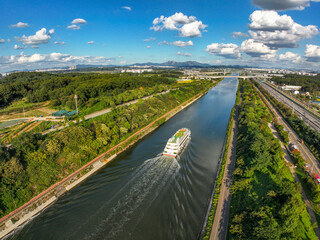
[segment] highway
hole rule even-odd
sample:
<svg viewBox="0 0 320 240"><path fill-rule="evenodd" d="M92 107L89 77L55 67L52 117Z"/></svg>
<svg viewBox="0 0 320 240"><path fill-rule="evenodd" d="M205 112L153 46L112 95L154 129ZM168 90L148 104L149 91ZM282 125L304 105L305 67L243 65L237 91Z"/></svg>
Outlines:
<svg viewBox="0 0 320 240"><path fill-rule="evenodd" d="M257 81L258 83L274 97L281 102L293 109L294 112L309 126L313 129L319 132L320 132L320 119L311 113L306 109L302 107L276 90L268 85L264 83Z"/></svg>
<svg viewBox="0 0 320 240"><path fill-rule="evenodd" d="M274 114L278 119L279 123L281 124L288 130L289 134L290 142L291 142L296 145L298 149L301 153L302 157L307 161L308 165L308 169L316 173L320 176L320 168L319 163L318 161L310 151L307 146L302 143L300 143L299 139L300 139L298 135L283 118L280 114L266 98L264 97L265 100L269 108ZM262 86L266 86L266 85L259 82ZM257 91L259 91L257 87Z"/></svg>

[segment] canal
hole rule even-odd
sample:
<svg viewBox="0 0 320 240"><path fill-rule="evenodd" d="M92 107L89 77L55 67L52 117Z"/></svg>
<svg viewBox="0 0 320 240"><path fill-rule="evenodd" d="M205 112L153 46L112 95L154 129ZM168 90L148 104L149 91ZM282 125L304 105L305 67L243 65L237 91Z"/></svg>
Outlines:
<svg viewBox="0 0 320 240"><path fill-rule="evenodd" d="M207 209L208 199L211 193L211 187L217 173L219 158L223 147L224 139L230 113L235 101L238 82L237 78L226 78L196 102L176 115L129 150L118 156L113 162L62 197L55 203L10 236L6 239L26 239L30 240L41 239L68 239L72 240L85 239L169 239L196 239L198 234L201 229L203 217ZM177 159L162 157L161 153L167 141L178 129L184 127L189 128L191 132L191 141L185 150Z"/></svg>

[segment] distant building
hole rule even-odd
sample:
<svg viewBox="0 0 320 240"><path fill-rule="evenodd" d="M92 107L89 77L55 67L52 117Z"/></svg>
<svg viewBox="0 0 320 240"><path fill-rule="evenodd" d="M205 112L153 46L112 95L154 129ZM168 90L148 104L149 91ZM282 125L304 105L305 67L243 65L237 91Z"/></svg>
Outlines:
<svg viewBox="0 0 320 240"><path fill-rule="evenodd" d="M153 72L153 69L122 69L121 72L122 73L128 72L133 73L140 73L138 74L145 72Z"/></svg>
<svg viewBox="0 0 320 240"><path fill-rule="evenodd" d="M281 87L283 90L292 91L293 90L297 90L297 91L301 90L302 86L295 86L289 85L285 85Z"/></svg>

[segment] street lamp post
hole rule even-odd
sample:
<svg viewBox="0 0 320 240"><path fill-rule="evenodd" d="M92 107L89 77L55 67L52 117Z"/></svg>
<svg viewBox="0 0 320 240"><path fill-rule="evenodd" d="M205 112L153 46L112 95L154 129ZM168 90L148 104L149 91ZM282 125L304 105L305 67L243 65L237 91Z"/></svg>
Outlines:
<svg viewBox="0 0 320 240"><path fill-rule="evenodd" d="M77 102L78 96L76 95L73 97L75 98L75 102L77 114L78 114L78 107Z"/></svg>

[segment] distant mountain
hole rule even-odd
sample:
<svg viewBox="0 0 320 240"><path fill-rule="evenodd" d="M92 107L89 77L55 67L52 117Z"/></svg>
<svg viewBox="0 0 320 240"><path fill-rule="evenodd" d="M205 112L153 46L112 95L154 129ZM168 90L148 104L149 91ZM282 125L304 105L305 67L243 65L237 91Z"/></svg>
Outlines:
<svg viewBox="0 0 320 240"><path fill-rule="evenodd" d="M80 69L93 68L105 68L112 67L116 67L116 65L88 65L82 64L78 64L74 66L76 69Z"/></svg>
<svg viewBox="0 0 320 240"><path fill-rule="evenodd" d="M165 67L182 68L192 68L196 67L199 68L206 67L210 67L211 65L203 63L201 63L194 61L179 62L173 61L166 61L168 62L160 63L154 63L150 62L144 63L138 63L130 65L128 66L148 66L161 67Z"/></svg>

